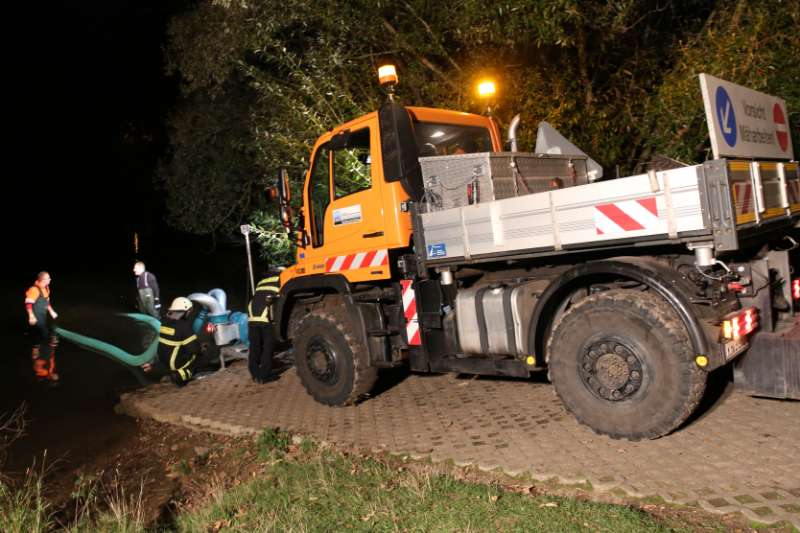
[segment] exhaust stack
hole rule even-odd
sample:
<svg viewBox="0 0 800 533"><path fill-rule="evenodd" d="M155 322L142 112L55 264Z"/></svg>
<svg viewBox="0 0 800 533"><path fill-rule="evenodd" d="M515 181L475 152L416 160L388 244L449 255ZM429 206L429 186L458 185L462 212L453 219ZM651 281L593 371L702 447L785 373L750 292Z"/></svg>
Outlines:
<svg viewBox="0 0 800 533"><path fill-rule="evenodd" d="M509 127L508 139L510 144L510 149L513 153L518 151L517 136L516 132L519 125L521 121L521 115L517 113L513 118Z"/></svg>

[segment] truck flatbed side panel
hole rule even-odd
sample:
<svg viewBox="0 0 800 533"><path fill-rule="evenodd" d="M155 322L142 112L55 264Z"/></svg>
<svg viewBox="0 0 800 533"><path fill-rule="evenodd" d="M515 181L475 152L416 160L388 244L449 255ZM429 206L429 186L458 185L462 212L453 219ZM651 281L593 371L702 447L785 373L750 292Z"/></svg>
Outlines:
<svg viewBox="0 0 800 533"><path fill-rule="evenodd" d="M646 174L553 191L552 195L559 238L562 245L589 243L600 243L604 241L629 238L639 240L643 237L672 233L675 238L684 232L706 229L704 226L698 184L697 167L687 167L655 173L656 183Z"/></svg>
<svg viewBox="0 0 800 533"><path fill-rule="evenodd" d="M637 241L656 236L665 236L677 239L686 233L711 232L704 223L701 199L698 188L698 165L660 172L653 175L645 174L546 192L421 214L428 261L461 258L469 259L473 255L512 253L522 250L538 249L542 251L560 250L574 245L595 244L601 247L603 242Z"/></svg>

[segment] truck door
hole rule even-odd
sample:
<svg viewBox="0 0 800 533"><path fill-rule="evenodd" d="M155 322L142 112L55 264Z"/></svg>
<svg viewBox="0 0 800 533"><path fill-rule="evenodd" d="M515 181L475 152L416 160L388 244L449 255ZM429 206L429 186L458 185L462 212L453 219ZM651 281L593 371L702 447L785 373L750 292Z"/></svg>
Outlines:
<svg viewBox="0 0 800 533"><path fill-rule="evenodd" d="M309 258L319 259L315 262L314 271L324 262L324 272L329 273L341 273L352 281L361 281L369 279L381 279L389 276L386 240L383 229L384 223L383 203L381 199L382 182L379 158L379 145L377 127L371 120L333 136L329 142L319 147L315 155L308 192L310 201L312 249L309 254Z"/></svg>

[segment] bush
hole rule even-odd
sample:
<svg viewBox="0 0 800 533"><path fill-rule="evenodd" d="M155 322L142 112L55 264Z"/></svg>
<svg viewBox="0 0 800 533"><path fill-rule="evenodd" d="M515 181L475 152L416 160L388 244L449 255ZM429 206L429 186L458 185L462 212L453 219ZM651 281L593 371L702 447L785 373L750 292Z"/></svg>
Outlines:
<svg viewBox="0 0 800 533"><path fill-rule="evenodd" d="M52 526L52 513L43 497L43 485L41 473L29 468L23 482L18 486L13 487L4 481L0 480L0 523L3 527L3 531L10 533L35 533L49 531Z"/></svg>

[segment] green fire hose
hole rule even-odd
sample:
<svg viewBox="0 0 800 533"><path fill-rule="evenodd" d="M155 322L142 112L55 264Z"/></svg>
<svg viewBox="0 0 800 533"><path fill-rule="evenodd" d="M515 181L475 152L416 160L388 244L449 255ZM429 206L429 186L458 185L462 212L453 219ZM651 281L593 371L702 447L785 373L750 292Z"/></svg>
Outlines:
<svg viewBox="0 0 800 533"><path fill-rule="evenodd" d="M129 367L138 367L153 360L156 356L158 345L158 335L160 328L160 321L152 316L135 313L124 313L119 316L125 316L150 327L155 331L155 339L143 353L137 355L131 354L112 344L57 327L55 331L58 336L90 351L106 356Z"/></svg>

